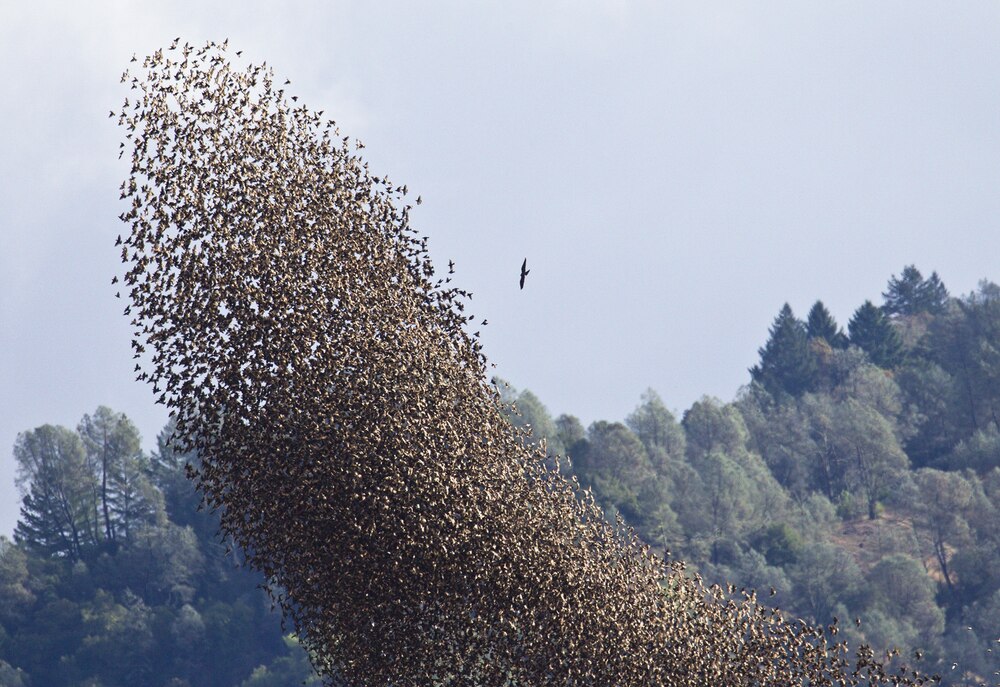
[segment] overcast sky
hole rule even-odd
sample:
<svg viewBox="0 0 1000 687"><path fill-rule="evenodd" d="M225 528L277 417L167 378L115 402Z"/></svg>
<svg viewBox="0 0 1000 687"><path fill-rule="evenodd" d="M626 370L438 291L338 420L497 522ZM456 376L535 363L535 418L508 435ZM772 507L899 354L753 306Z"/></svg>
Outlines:
<svg viewBox="0 0 1000 687"><path fill-rule="evenodd" d="M267 61L311 109L325 109L346 133L364 140L371 165L425 200L412 216L439 264L455 259L459 285L474 291L473 312L489 318L483 343L502 376L537 393L553 414L573 413L585 421L623 419L650 386L679 414L704 393L729 401L747 380L771 321L786 300L802 316L819 297L843 325L866 298L878 301L888 278L908 264L939 273L953 293L968 293L983 278L1000 279L1000 2L781 2L637 2L606 0L467 2L242 2L214 8L207 2L0 2L0 63L5 69L0 116L0 533L11 533L19 508L10 449L18 432L48 423L72 426L102 403L133 417L150 449L166 418L148 388L133 381L129 329L109 280L117 270L118 186L128 170L117 158L119 134L108 114L127 94L117 80L134 52L143 56L179 36L195 44L226 38L248 61ZM522 258L532 270L523 292L516 287Z"/></svg>

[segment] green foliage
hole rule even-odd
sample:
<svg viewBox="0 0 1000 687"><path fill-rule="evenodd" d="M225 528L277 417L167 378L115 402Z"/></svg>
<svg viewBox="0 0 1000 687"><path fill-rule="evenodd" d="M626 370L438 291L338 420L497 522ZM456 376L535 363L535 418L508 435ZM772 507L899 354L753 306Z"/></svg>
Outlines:
<svg viewBox="0 0 1000 687"><path fill-rule="evenodd" d="M817 300L808 313L806 329L808 339L824 339L832 348L841 349L847 348L848 343L847 337L822 302Z"/></svg>
<svg viewBox="0 0 1000 687"><path fill-rule="evenodd" d="M657 393L653 389L649 389L642 395L640 405L626 418L625 423L643 443L651 460L661 471L665 469L665 462L682 458L685 452L685 433L672 413L668 410Z"/></svg>
<svg viewBox="0 0 1000 687"><path fill-rule="evenodd" d="M887 291L883 293L884 301L882 309L888 316L913 316L922 313L937 315L944 312L949 298L949 293L935 271L926 280L914 265L905 266L900 277L892 276L889 281Z"/></svg>
<svg viewBox="0 0 1000 687"><path fill-rule="evenodd" d="M809 533L806 546L782 569L793 589L785 604L812 618L853 613L866 619L861 629L851 635L876 643L919 644L931 660L943 661L949 650L976 675L988 675L1000 667L995 649L975 634L973 621L1000 587L1000 480L997 411L1000 407L1000 288L986 281L971 295L952 300L936 274L925 281L913 267L891 281L882 311L868 302L857 310L849 328L854 347L843 351L825 345L824 331L833 336L835 324L817 303L808 326L819 371L817 387L792 399L781 389L748 388L737 402L751 436L748 446L761 455L776 478L797 503L824 494L829 514L814 510L800 523ZM767 549L767 529L783 522L776 519L749 541L758 550ZM921 598L900 599L894 586L908 583ZM904 354L899 332L906 336L906 358ZM850 581L835 590L833 580ZM873 517L870 527L858 524ZM831 579L823 572L837 570Z"/></svg>
<svg viewBox="0 0 1000 687"><path fill-rule="evenodd" d="M19 668L15 668L5 661L0 660L0 684L4 687L29 687L29 682L26 673Z"/></svg>
<svg viewBox="0 0 1000 687"><path fill-rule="evenodd" d="M609 513L619 512L652 544L665 545L679 538L677 518L669 504L669 496L673 489L673 484L666 472L651 461L644 445L632 430L623 424L599 421L591 425L584 440L577 441L574 447L574 471L584 485L593 489L598 502Z"/></svg>
<svg viewBox="0 0 1000 687"><path fill-rule="evenodd" d="M198 500L192 484L184 478L185 457L172 452L162 434L159 451L152 462L139 451L138 434L124 416L102 408L81 422L77 432L47 425L20 435L15 448L25 503L16 544L0 536L0 685L68 687L82 685L126 686L167 684L176 687L231 687L253 679L253 666L263 666L256 674L261 684L291 686L315 679L307 655L297 643L282 639L279 619L257 587L262 579L240 568L216 539L217 517L195 511ZM70 546L72 529L60 513L30 507L47 493L79 505L79 547ZM164 503L185 520L183 525L168 519ZM49 528L25 526L26 517Z"/></svg>
<svg viewBox="0 0 1000 687"><path fill-rule="evenodd" d="M559 429L544 405L536 395L528 390L518 391L502 379L494 378L493 382L500 392L501 399L508 405L506 416L513 426L530 431L531 442L539 447L544 440L547 455L565 455L567 447L562 442Z"/></svg>
<svg viewBox="0 0 1000 687"><path fill-rule="evenodd" d="M964 401L964 395L956 379L943 367L934 361L923 358L917 358L910 361L895 375L908 407L915 411L912 435L906 439L905 448L915 466L939 465L963 437L972 434L965 427L967 405Z"/></svg>
<svg viewBox="0 0 1000 687"><path fill-rule="evenodd" d="M879 646L921 646L933 641L944 629L944 614L935 601L935 584L918 561L901 554L891 554L880 561L868 576L868 592L872 598L872 606L886 617L894 619L895 623L890 632L885 632L878 640Z"/></svg>
<svg viewBox="0 0 1000 687"><path fill-rule="evenodd" d="M1000 432L995 425L990 425L984 430L978 430L966 439L959 441L942 463L948 470L959 470L970 469L980 474L984 474L1000 466Z"/></svg>
<svg viewBox="0 0 1000 687"><path fill-rule="evenodd" d="M733 453L744 448L749 436L744 420L735 406L723 404L716 399L705 397L695 403L683 415L682 424L685 431L687 454L689 458L705 455L714 451Z"/></svg>
<svg viewBox="0 0 1000 687"><path fill-rule="evenodd" d="M794 596L795 606L802 616L820 622L830 622L835 615L836 605L858 606L857 599L864 582L862 572L853 558L829 540L819 539L805 544L797 553L795 562L785 569L791 583Z"/></svg>
<svg viewBox="0 0 1000 687"><path fill-rule="evenodd" d="M29 575L28 566L28 556L22 548L16 546L5 537L0 536L0 626L22 620L24 615L36 600L36 596L28 586Z"/></svg>
<svg viewBox="0 0 1000 687"><path fill-rule="evenodd" d="M901 364L904 358L904 352L902 339L885 313L868 300L855 311L848 325L850 344L857 346L867 353L872 363L886 369L892 369Z"/></svg>
<svg viewBox="0 0 1000 687"><path fill-rule="evenodd" d="M41 553L53 554L75 560L93 557L101 551L111 551L165 518L162 495L150 482L148 460L141 452L138 431L128 418L102 406L92 415L85 415L75 432L63 427L47 425L20 434L13 450L18 466L18 482L23 494L21 519L15 531L15 538Z"/></svg>
<svg viewBox="0 0 1000 687"><path fill-rule="evenodd" d="M890 495L894 486L899 485L899 477L908 467L908 460L894 435L891 420L880 414L873 408L849 398L834 409L834 439L832 445L836 462L842 471L847 488L862 495L866 502L869 520L877 517L876 504Z"/></svg>
<svg viewBox="0 0 1000 687"><path fill-rule="evenodd" d="M764 555L768 564L774 566L781 567L796 563L804 544L800 535L790 526L786 523L775 523L768 526L751 540L754 547Z"/></svg>
<svg viewBox="0 0 1000 687"><path fill-rule="evenodd" d="M926 542L925 551L932 553L949 592L954 593L954 576L949 565L952 551L970 544L971 532L966 518L973 504L975 485L961 473L947 472L926 468L916 472L914 476L917 489L915 495L919 507L915 508L914 524L922 533Z"/></svg>
<svg viewBox="0 0 1000 687"><path fill-rule="evenodd" d="M556 429L559 440L570 457L575 456L574 449L580 442L586 442L586 433L584 428L579 419L574 416L563 414L558 417L555 421Z"/></svg>
<svg viewBox="0 0 1000 687"><path fill-rule="evenodd" d="M750 370L753 381L759 384L772 394L786 394L797 396L815 388L817 371L815 358L808 345L808 337L805 324L795 318L790 306L786 303L782 308L769 330L770 336L764 347L759 350L760 362Z"/></svg>
<svg viewBox="0 0 1000 687"><path fill-rule="evenodd" d="M812 396L808 395L795 403L775 403L770 395L757 390L742 397L737 405L749 431L754 450L762 456L775 479L784 487L793 498L801 500L807 497L818 481L813 464L820 452L817 441L820 437L812 431L808 409Z"/></svg>
<svg viewBox="0 0 1000 687"><path fill-rule="evenodd" d="M297 639L294 635L288 635L284 639L288 651L286 655L281 656L268 665L263 665L256 667L250 677L240 683L240 687L297 687L319 683L319 679L309 662L306 652L301 648Z"/></svg>
<svg viewBox="0 0 1000 687"><path fill-rule="evenodd" d="M950 300L948 309L928 322L926 332L897 376L906 402L913 409L914 433L905 443L915 465L959 468L968 466L981 471L989 470L996 462L990 458L992 438L1000 426L1000 343L1000 288L984 280L977 291L960 299Z"/></svg>
<svg viewBox="0 0 1000 687"><path fill-rule="evenodd" d="M65 428L45 425L33 430L19 434L14 447L14 456L18 464L18 485L23 495L21 518L15 530L15 539L40 553L64 557L75 560L98 543L98 523L93 496L96 490L92 474L88 472L85 450L79 435Z"/></svg>
<svg viewBox="0 0 1000 687"><path fill-rule="evenodd" d="M927 668L937 664L954 684L951 662L982 679L1000 669L995 630L1000 608L1000 439L994 408L1000 410L1000 290L985 281L976 293L950 302L944 311L894 312L894 321L926 317L926 331L901 365L889 371L858 349L816 348L820 317L810 317L811 352L819 370L816 386L796 394L752 384L734 404L705 398L691 405L679 423L654 391L647 391L624 423L596 421L587 430L570 414L553 419L531 392L510 392L527 423L573 457L574 472L610 517L620 513L647 543L683 558L708 580L755 587L792 615L821 624L840 618L841 637L924 652ZM125 417L100 407L74 431L48 425L20 434L14 449L25 507L15 543L0 537L0 685L169 685L173 687L267 687L317 683L307 655L293 638L283 636L257 583L215 537L218 519L196 510L200 499L185 476L185 465L198 459L171 448L166 428L152 456L141 455Z"/></svg>
<svg viewBox="0 0 1000 687"><path fill-rule="evenodd" d="M88 472L97 491L95 497L100 533L97 538L113 549L122 541L126 541L143 527L155 522L162 511L161 500L149 481L147 459L141 451L139 431L124 414L114 412L103 405L92 415L84 415L77 429L86 449Z"/></svg>

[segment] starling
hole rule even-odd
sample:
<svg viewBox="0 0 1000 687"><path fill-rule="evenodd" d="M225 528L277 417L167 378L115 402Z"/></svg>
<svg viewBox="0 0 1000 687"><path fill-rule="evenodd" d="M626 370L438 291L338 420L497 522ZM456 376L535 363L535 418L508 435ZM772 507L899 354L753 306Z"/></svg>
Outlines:
<svg viewBox="0 0 1000 687"><path fill-rule="evenodd" d="M236 70L226 57L227 40L191 52L180 65L157 50L142 63L136 102L126 102L120 118L133 168L122 189L130 206L121 216L129 231L122 254L139 380L151 385L155 399L177 419L171 445L199 455L199 468L189 471L208 504L219 508L221 535L243 548L249 566L267 572L265 590L296 628L327 684L584 685L640 686L856 684L864 672L867 685L918 685L926 678L914 671L891 674L868 652L849 663L818 629L762 606L753 590L705 586L681 561L653 555L624 520L611 521L578 480L551 469L526 428L515 428L507 418L515 410L488 381L488 362L476 333L469 335L464 311L472 294L436 284L425 240L415 235L385 175L375 175L332 122L323 123L303 106L290 109L267 64ZM524 258L519 287L529 272Z"/></svg>

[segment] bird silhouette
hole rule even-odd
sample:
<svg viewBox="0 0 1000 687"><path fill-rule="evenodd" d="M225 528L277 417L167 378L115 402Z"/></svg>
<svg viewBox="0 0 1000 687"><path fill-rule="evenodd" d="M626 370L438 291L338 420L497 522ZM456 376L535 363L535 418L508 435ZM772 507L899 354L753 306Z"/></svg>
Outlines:
<svg viewBox="0 0 1000 687"><path fill-rule="evenodd" d="M523 290L526 276L531 272L526 267L526 257L523 262L521 267L520 278L520 289Z"/></svg>

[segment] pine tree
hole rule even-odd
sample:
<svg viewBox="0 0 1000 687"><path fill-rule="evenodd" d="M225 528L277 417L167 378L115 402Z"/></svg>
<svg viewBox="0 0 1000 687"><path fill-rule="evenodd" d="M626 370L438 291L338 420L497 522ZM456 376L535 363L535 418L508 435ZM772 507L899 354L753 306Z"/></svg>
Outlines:
<svg viewBox="0 0 1000 687"><path fill-rule="evenodd" d="M847 337L822 302L818 300L812 307L808 315L807 324L807 335L809 339L823 338L833 348L846 349L848 345Z"/></svg>
<svg viewBox="0 0 1000 687"><path fill-rule="evenodd" d="M924 279L920 271L913 265L904 267L901 277L892 276L889 281L887 291L883 293L884 302L882 309L885 314L891 316L910 316L925 312L938 315L943 312L949 297L949 293L935 271L928 279Z"/></svg>
<svg viewBox="0 0 1000 687"><path fill-rule="evenodd" d="M856 310L848 326L850 343L864 350L873 364L886 369L896 368L902 361L904 356L903 343L898 333L885 313L870 301L866 302Z"/></svg>
<svg viewBox="0 0 1000 687"><path fill-rule="evenodd" d="M63 427L46 425L19 434L14 447L14 456L18 463L18 485L23 494L21 516L14 533L16 540L41 553L78 559L97 542L100 522L92 497L98 487L87 468L83 443L77 434Z"/></svg>
<svg viewBox="0 0 1000 687"><path fill-rule="evenodd" d="M749 370L753 381L763 386L766 390L775 395L786 394L797 396L814 388L816 383L817 365L814 357L808 346L807 330L804 323L796 319L790 306L786 303L779 313L769 331L770 337L765 346L759 349L760 363Z"/></svg>
<svg viewBox="0 0 1000 687"><path fill-rule="evenodd" d="M923 285L923 301L928 312L932 314L942 314L946 309L950 294L935 270L925 281Z"/></svg>

